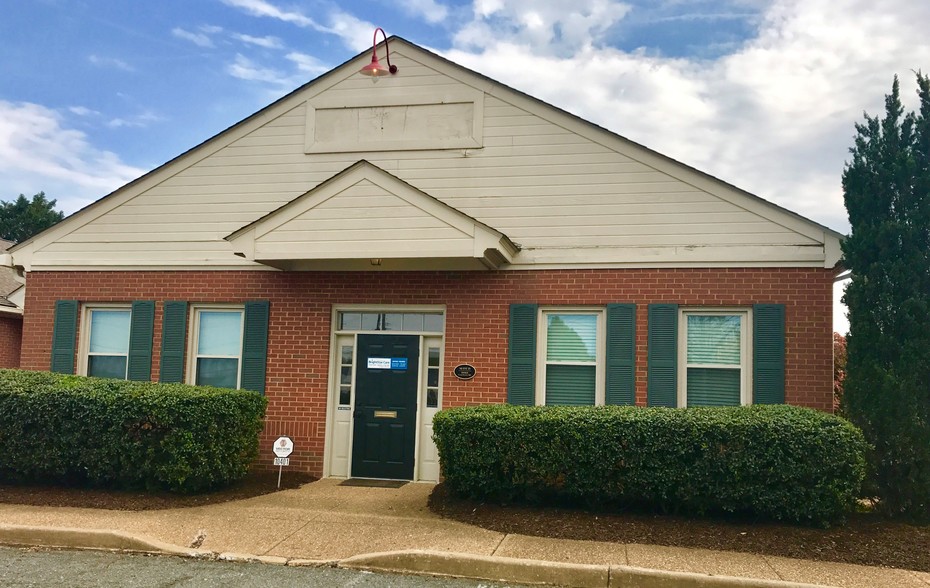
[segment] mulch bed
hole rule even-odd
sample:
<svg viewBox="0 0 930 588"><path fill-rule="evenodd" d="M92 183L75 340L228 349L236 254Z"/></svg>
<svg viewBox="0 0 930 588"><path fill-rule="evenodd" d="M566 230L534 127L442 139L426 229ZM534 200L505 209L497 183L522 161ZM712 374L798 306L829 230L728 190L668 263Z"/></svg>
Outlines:
<svg viewBox="0 0 930 588"><path fill-rule="evenodd" d="M930 525L918 526L888 520L874 514L863 513L852 515L846 525L822 529L767 522L672 516L638 512L594 512L578 509L548 506L496 505L457 499L440 483L433 492L429 501L430 510L443 517L499 532L557 538L647 544L735 551L816 560L900 568L930 572Z"/></svg>
<svg viewBox="0 0 930 588"><path fill-rule="evenodd" d="M596 512L559 506L496 505L459 499L450 495L443 484L439 484L429 498L429 509L440 516L495 531L544 537L648 544L736 551L797 558L909 569L930 572L930 525L920 526L883 519L877 515L864 513L852 515L846 525L823 529L766 522L673 516L639 512ZM211 493L192 495L120 491L86 488L0 484L0 503L42 506L57 506L135 511L191 507L249 498L278 491L276 472L254 472L232 487ZM282 477L281 489L297 488L317 478L292 471Z"/></svg>
<svg viewBox="0 0 930 588"><path fill-rule="evenodd" d="M210 493L187 495L122 491L88 488L0 484L0 503L39 506L57 506L132 511L154 510L200 506L254 497L278 491L276 472L255 472L249 474L242 480L227 488ZM282 475L281 490L296 488L318 479L305 473L291 472Z"/></svg>

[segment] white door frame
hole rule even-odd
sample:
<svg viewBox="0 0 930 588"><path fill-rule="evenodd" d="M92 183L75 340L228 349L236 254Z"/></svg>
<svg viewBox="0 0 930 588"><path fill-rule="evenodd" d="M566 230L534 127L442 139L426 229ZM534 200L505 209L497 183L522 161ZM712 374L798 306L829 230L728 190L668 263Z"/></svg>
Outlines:
<svg viewBox="0 0 930 588"><path fill-rule="evenodd" d="M442 394L446 307L442 305L373 305L339 304L333 305L331 319L329 364L328 369L323 472L324 477L350 477L354 419L350 418L354 412L355 392L354 387L357 358L357 335L366 333L389 335L415 335L419 337L420 358L417 383L417 409L415 443L414 481L421 481L421 452L426 450L424 443L434 443L423 439L425 425L430 428L433 414L442 407ZM443 332L405 331L364 331L360 330L344 331L337 329L340 315L344 312L412 313L443 314ZM341 367L341 347L352 338L352 385L349 411L341 410L338 401ZM438 408L426 410L426 380L428 372L428 347L435 347L437 342L440 350ZM343 416L348 416L349 423L347 432L341 426L339 433L348 435L347 444L339 446L346 454L344 470L341 459L334 459L333 452L336 447L336 425L344 420ZM438 481L438 469L434 468L437 479L428 481ZM424 422L427 413L431 423Z"/></svg>

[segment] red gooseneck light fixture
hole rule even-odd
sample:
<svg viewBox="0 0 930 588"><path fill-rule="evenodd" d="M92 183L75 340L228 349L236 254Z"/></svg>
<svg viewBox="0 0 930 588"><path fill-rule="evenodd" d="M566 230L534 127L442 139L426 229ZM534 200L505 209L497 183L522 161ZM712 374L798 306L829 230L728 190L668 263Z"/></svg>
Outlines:
<svg viewBox="0 0 930 588"><path fill-rule="evenodd" d="M371 63L361 68L360 73L364 75L372 77L373 82L377 82L378 78L397 73L397 66L391 64L389 55L388 40L386 35L382 28L379 27L375 29L373 36L372 56ZM386 54L386 61L389 67L386 67L379 62L376 52L377 44L377 35L379 30L384 38Z"/></svg>

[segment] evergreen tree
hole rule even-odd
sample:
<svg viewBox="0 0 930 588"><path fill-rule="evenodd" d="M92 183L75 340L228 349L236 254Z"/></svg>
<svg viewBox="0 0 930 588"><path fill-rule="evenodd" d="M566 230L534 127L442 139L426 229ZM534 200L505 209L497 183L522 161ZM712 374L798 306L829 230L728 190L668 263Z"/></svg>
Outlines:
<svg viewBox="0 0 930 588"><path fill-rule="evenodd" d="M845 266L853 272L843 300L849 308L850 331L847 340L847 368L843 399L846 415L862 429L873 448L869 458L871 490L879 497L879 506L887 515L930 519L930 77L917 73L920 110L905 114L896 77L890 95L886 96L884 118L865 116L865 122L855 126L858 133L843 175L844 196L852 231L843 244Z"/></svg>
<svg viewBox="0 0 930 588"><path fill-rule="evenodd" d="M56 200L47 200L44 192L39 192L32 197L31 201L22 194L13 202L0 202L0 238L17 243L24 241L55 224L63 219L63 213L55 210Z"/></svg>

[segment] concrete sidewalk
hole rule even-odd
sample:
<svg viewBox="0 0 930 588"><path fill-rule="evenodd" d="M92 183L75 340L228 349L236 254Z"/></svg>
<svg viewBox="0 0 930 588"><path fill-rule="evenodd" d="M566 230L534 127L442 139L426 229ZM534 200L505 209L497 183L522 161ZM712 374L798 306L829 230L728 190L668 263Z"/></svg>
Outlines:
<svg viewBox="0 0 930 588"><path fill-rule="evenodd" d="M773 585L779 581L854 588L912 587L930 588L930 574L919 572L738 553L647 545L549 539L496 532L440 518L426 508L432 484L408 484L398 489L340 486L338 480L322 480L303 487L240 501L191 508L136 512L87 509L0 505L0 543L48 545L94 548L113 548L220 556L229 559L257 559L271 563L309 564L338 562L343 566L456 575L520 582L545 581L577 586L676 586ZM198 535L204 536L199 551L187 548ZM87 530L111 531L91 534Z"/></svg>

